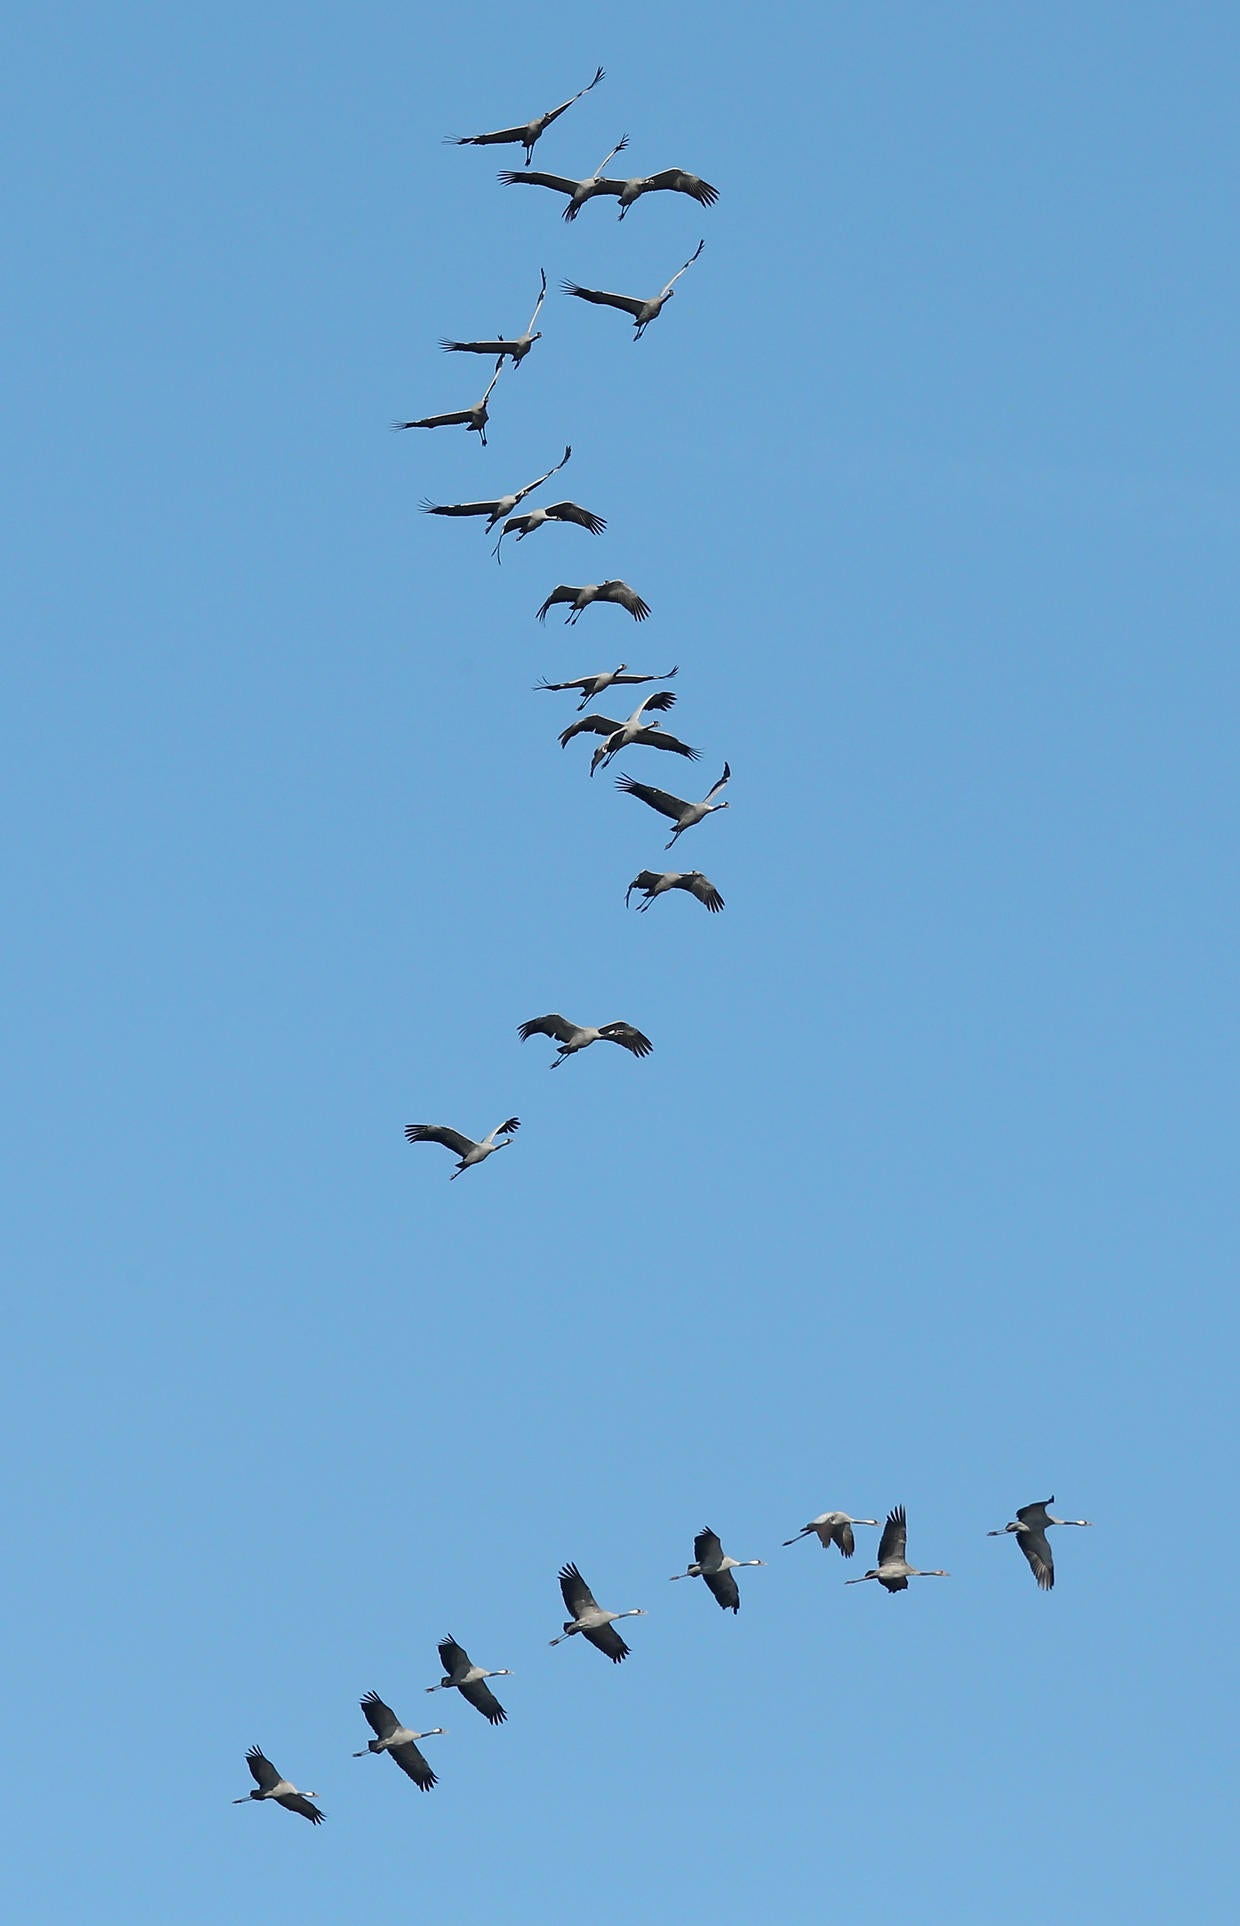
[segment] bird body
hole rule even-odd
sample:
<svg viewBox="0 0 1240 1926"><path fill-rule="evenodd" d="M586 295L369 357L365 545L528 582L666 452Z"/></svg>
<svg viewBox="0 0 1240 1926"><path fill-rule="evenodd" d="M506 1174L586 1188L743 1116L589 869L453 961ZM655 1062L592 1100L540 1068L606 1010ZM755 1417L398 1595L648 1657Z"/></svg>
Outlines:
<svg viewBox="0 0 1240 1926"><path fill-rule="evenodd" d="M651 322L658 317L666 303L674 294L676 282L699 257L704 247L704 239L689 259L656 296L648 298L637 297L586 288L568 280L561 282L566 293L593 304L612 307L629 314L634 321L635 329L634 340L639 340Z"/></svg>
<svg viewBox="0 0 1240 1926"><path fill-rule="evenodd" d="M950 1576L945 1570L923 1571L911 1566L905 1558L907 1531L905 1508L897 1505L888 1515L880 1541L877 1566L861 1578L845 1581L849 1585L876 1579L890 1594L907 1589L908 1579L913 1576Z"/></svg>
<svg viewBox="0 0 1240 1926"><path fill-rule="evenodd" d="M484 1140L476 1141L449 1127L423 1124L413 1124L406 1126L404 1135L409 1143L434 1142L450 1149L460 1159L450 1182L467 1169L482 1162L494 1152L510 1144L513 1136L519 1128L519 1118L513 1117L496 1126Z"/></svg>
<svg viewBox="0 0 1240 1926"><path fill-rule="evenodd" d="M392 423L393 429L398 432L413 428L431 429L452 425L464 425L468 431L479 434L481 445L486 446L486 425L489 419L488 408L489 399L499 377L501 368L497 367L483 397L469 408L426 418Z"/></svg>
<svg viewBox="0 0 1240 1926"><path fill-rule="evenodd" d="M549 126L604 78L604 68L600 65L590 83L568 99L524 124L469 137L444 137L445 144L465 145L520 144L525 148L525 166L531 165L534 147Z"/></svg>
<svg viewBox="0 0 1240 1926"><path fill-rule="evenodd" d="M255 1746L246 1751L246 1761L257 1788L232 1803L244 1804L250 1801L273 1800L285 1809L304 1817L315 1825L321 1824L325 1816L312 1802L319 1796L315 1792L303 1793L280 1774L259 1748Z"/></svg>
<svg viewBox="0 0 1240 1926"><path fill-rule="evenodd" d="M453 1687L493 1725L505 1722L508 1715L485 1681L491 1678L511 1675L508 1668L488 1670L473 1664L464 1648L449 1636L439 1642L438 1651L445 1675L438 1684L424 1689L429 1692Z"/></svg>
<svg viewBox="0 0 1240 1926"><path fill-rule="evenodd" d="M721 777L700 802L687 802L657 788L637 782L625 775L617 777L617 787L623 792L634 796L675 823L672 836L665 845L665 849L671 849L681 833L699 823L709 814L730 806L727 801L716 803L714 799L731 778L730 765L725 762Z"/></svg>
<svg viewBox="0 0 1240 1926"><path fill-rule="evenodd" d="M621 580L614 579L602 583L580 586L558 585L546 599L537 612L538 619L543 622L551 606L568 603L572 605L565 624L574 624L587 607L596 602L611 602L623 607L637 622L646 619L650 613L649 607L635 591Z"/></svg>
<svg viewBox="0 0 1240 1926"><path fill-rule="evenodd" d="M1018 1509L1014 1520L1001 1529L987 1533L991 1536L1015 1535L1040 1589L1049 1590L1054 1587L1054 1570L1053 1557L1046 1532L1049 1527L1064 1525L1091 1528L1092 1521L1059 1519L1051 1515L1049 1508L1056 1501L1053 1494L1048 1500L1027 1505Z"/></svg>
<svg viewBox="0 0 1240 1926"><path fill-rule="evenodd" d="M605 519L569 500L547 505L541 505L533 511L509 519L505 522L493 552L498 559L503 538L511 532L518 542L548 522L577 525L596 537L605 531L607 524Z"/></svg>
<svg viewBox="0 0 1240 1926"><path fill-rule="evenodd" d="M623 723L606 738L593 754L590 769L591 777L624 749L635 744L648 745L651 729L658 729L658 724L647 724L644 720L644 712L648 707L665 710L675 702L675 696L663 690L646 697ZM667 738L668 745L676 739Z"/></svg>
<svg viewBox="0 0 1240 1926"><path fill-rule="evenodd" d="M423 512L444 517L458 518L487 517L488 533L527 496L541 486L563 467L572 456L571 445L566 447L563 457L551 470L513 492L491 500L443 505L422 501Z"/></svg>
<svg viewBox="0 0 1240 1926"><path fill-rule="evenodd" d="M557 1012L529 1020L519 1026L518 1034L523 1042L535 1035L547 1035L558 1042L558 1053L550 1065L551 1070L558 1067L571 1056L600 1040L616 1043L636 1057L643 1058L653 1052L651 1041L632 1025L623 1021L614 1021L599 1027L575 1025Z"/></svg>
<svg viewBox="0 0 1240 1926"><path fill-rule="evenodd" d="M555 684L544 679L534 686L537 691L559 692L569 690L582 691L577 713L583 712L588 703L611 686L639 685L652 681L667 680L678 674L678 665L662 676L625 673L629 666L623 662L615 670L584 676Z"/></svg>
<svg viewBox="0 0 1240 1926"><path fill-rule="evenodd" d="M700 871L684 873L642 871L633 881L626 892L626 907L634 890L639 889L645 892L645 901L638 905L639 910L645 911L658 896L674 889L682 889L692 894L713 914L723 910L724 901L719 892Z"/></svg>
<svg viewBox="0 0 1240 1926"><path fill-rule="evenodd" d="M679 754L689 759L698 759L700 752L664 730L655 722L641 724L629 737L631 746L645 746ZM589 733L604 737L608 743L628 727L627 723L596 713L582 715L562 732L559 739L562 749L579 734ZM649 709L663 711L672 706L675 698L669 691L658 691L649 698L644 706ZM596 751L591 764L591 775L598 765L602 752Z"/></svg>
<svg viewBox="0 0 1240 1926"><path fill-rule="evenodd" d="M625 135L607 154L591 176L581 180L546 173L529 171L528 160L524 170L504 170L497 176L500 182L508 186L526 184L543 187L565 194L568 198L561 216L566 221L574 221L587 201L600 195L621 195L625 183L604 178L602 172L607 162L629 145Z"/></svg>
<svg viewBox="0 0 1240 1926"><path fill-rule="evenodd" d="M572 1617L563 1624L562 1633L548 1642L553 1646L578 1633L615 1663L620 1663L629 1655L630 1649L614 1628L614 1621L630 1616L648 1615L644 1608L633 1608L628 1611L616 1613L600 1608L575 1564L566 1564L559 1572L559 1581L566 1608Z"/></svg>
<svg viewBox="0 0 1240 1926"><path fill-rule="evenodd" d="M825 1551L835 1542L844 1558L852 1558L855 1548L855 1540L852 1527L857 1524L877 1526L879 1520L872 1518L856 1518L838 1511L831 1511L819 1515L810 1521L791 1539L783 1542L785 1546L791 1545L810 1535L816 1535Z"/></svg>
<svg viewBox="0 0 1240 1926"><path fill-rule="evenodd" d="M445 1729L435 1728L425 1732L414 1731L401 1725L393 1711L373 1691L366 1694L360 1702L364 1716L376 1735L363 1750L352 1755L359 1758L388 1752L403 1772L412 1779L419 1790L428 1791L437 1784L437 1777L420 1750L417 1742L427 1737L441 1735Z"/></svg>
<svg viewBox="0 0 1240 1926"><path fill-rule="evenodd" d="M644 194L657 191L671 191L686 194L705 207L713 206L718 201L718 190L696 175L673 167L645 177L629 179L619 184L620 217L621 221L635 202Z"/></svg>
<svg viewBox="0 0 1240 1926"><path fill-rule="evenodd" d="M718 1535L709 1528L704 1528L694 1538L695 1561L684 1572L672 1575L673 1582L685 1577L701 1577L721 1607L738 1614L740 1607L740 1593L732 1571L749 1566L763 1565L765 1561L758 1559L739 1561L724 1553Z"/></svg>
<svg viewBox="0 0 1240 1926"><path fill-rule="evenodd" d="M442 337L439 345L444 351L488 354L497 356L497 373L505 357L509 357L515 370L530 351L535 341L541 338L541 331L535 332L535 323L545 300L547 284L545 270L540 270L541 276L540 294L526 330L516 338L498 337L494 339L464 342Z"/></svg>

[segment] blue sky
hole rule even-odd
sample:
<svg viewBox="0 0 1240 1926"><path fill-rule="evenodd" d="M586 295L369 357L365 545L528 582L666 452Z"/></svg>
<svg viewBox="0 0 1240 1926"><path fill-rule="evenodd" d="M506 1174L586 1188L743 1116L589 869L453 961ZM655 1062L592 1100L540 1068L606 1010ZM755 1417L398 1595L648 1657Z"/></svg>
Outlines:
<svg viewBox="0 0 1240 1926"><path fill-rule="evenodd" d="M1236 16L1223 6L921 6L631 7L601 29L575 9L294 7L27 8L8 70L6 843L8 854L6 1219L16 1262L7 1356L6 1816L17 1823L0 1890L23 1923L334 1922L396 1903L460 1922L836 1916L968 1922L1229 1917L1224 1804L1235 1558L1208 1521L1231 1504L1235 1222ZM624 885L663 857L660 824L555 742L572 704L530 686L628 661L680 672L671 726L704 751L681 793L700 794L730 760L732 809L684 839L728 901L715 919L681 896L626 915ZM683 164L720 186L714 211L670 195L560 223L552 198L496 185L517 152L441 146L562 99L604 62L607 80L545 136L541 165L586 174L624 132L633 172ZM436 339L523 327L539 276L652 292L705 235L706 251L640 346L622 318L553 297L536 351L494 393L490 437L386 433L386 422L471 402L487 375ZM545 529L495 567L480 527L424 519L416 504L504 491L573 443L562 490L609 519L605 538ZM790 1533L826 1506L875 1514L907 1505L912 1559L953 1574L889 1599ZM615 1607L647 1606L622 1669L574 1643L550 1652L565 1558ZM371 1687L411 1722L448 1723L427 1798L385 1761L352 1761ZM549 1044L518 1045L516 1024L544 1010L638 1023L657 1046L643 1064L600 1046L548 1079ZM446 1631L510 1678L506 1728L423 1693ZM1061 1534L1053 1597L987 1529L1049 1492L1096 1530ZM252 1742L323 1799L328 1826L232 1806ZM515 1148L451 1186L447 1155L403 1143L411 1118L482 1132L518 1113ZM735 1621L695 1586L669 1587L704 1522L753 1570ZM653 607L641 630L614 608L535 623L550 587L617 573Z"/></svg>

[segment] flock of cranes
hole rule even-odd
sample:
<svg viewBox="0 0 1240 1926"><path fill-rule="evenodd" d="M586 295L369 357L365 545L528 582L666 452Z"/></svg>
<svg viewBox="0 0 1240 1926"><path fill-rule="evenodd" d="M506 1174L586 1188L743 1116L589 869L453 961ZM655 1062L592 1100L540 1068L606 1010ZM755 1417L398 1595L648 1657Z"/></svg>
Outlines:
<svg viewBox="0 0 1240 1926"><path fill-rule="evenodd" d="M537 186L567 197L562 217L572 223L590 199L616 197L621 221L641 196L661 190L686 195L705 208L715 205L719 192L697 175L678 169L622 180L605 176L603 168L629 145L622 136L591 175L578 179L532 170L533 151L547 129L605 78L601 66L587 85L559 105L523 124L484 134L450 138L455 145L521 144L525 167L501 172L501 184ZM613 669L536 685L538 691L578 694L577 719L559 734L562 749L582 733L599 739L590 761L591 777L629 749L650 748L698 761L701 752L665 730L657 719L676 704L676 695L666 687L648 692L626 718L613 718L588 708L611 689L671 681L679 672L636 673L623 661ZM517 514L516 509L571 461L571 444L551 468L515 490L481 500L448 504L422 501L423 512L444 518L485 519L488 534L500 530L493 552L498 561L505 536L521 541L549 523L574 526L597 538L606 532L607 520L570 499ZM494 371L481 399L467 408L392 424L399 429L463 426L486 446L489 402L507 362L516 370L542 336L537 326L548 292L543 270L538 298L523 334L470 341L441 340L445 351L494 357ZM576 1563L566 1563L557 1574L567 1616L551 1647L579 1636L615 1665L631 1655L617 1622L648 1615L644 1606L615 1611L600 1606ZM439 1781L420 1746L446 1730L409 1728L375 1691L360 1699L361 1712L373 1735L354 1758L387 1754L420 1791L431 1791ZM613 1043L638 1060L652 1054L652 1040L626 1019L585 1026L555 1011L520 1023L521 1042L544 1036L556 1045L552 1070L598 1042ZM487 1681L512 1674L477 1666L456 1639L447 1636L437 1646L443 1676L425 1691L454 1690L494 1728L509 1716ZM671 1579L700 1578L721 1609L736 1615L742 1603L736 1572L766 1564L762 1558L738 1559L725 1552L717 1531L705 1526L693 1539L693 1562ZM700 801L688 801L621 772L615 786L673 824L666 848L730 802L718 799L733 774L726 760L719 778ZM513 1115L476 1140L450 1126L422 1123L405 1126L409 1144L441 1144L456 1160L452 1180L511 1145L521 1124ZM906 1590L911 1577L949 1577L943 1568L919 1569L907 1561L907 1519L903 1505L892 1508L882 1525L874 1566L848 1585L874 1580L890 1594ZM1089 1524L1052 1516L1053 1498L1018 1509L1015 1519L989 1536L1014 1535L1041 1589L1052 1589L1055 1570L1046 1531L1052 1526ZM650 616L649 604L623 580L612 578L599 583L556 586L536 612L542 622L553 607L564 606L571 627L592 604L613 604L639 623ZM255 1788L234 1804L270 1800L318 1826L324 1817L314 1792L304 1792L282 1775L260 1748L245 1753ZM629 314L638 340L675 293L676 284L702 254L702 241L657 295L645 299L562 283L568 295ZM683 890L713 914L725 907L720 893L701 872L641 870L627 888L626 907L637 892L643 912L661 895ZM851 1560L856 1550L855 1527L878 1528L879 1520L834 1510L820 1513L783 1544L790 1546L809 1536Z"/></svg>
<svg viewBox="0 0 1240 1926"><path fill-rule="evenodd" d="M567 1617L548 1645L555 1647L578 1635L616 1665L631 1655L631 1647L615 1627L620 1620L650 1615L644 1606L613 1611L600 1605L577 1565L569 1561L557 1574ZM420 1791L431 1791L439 1779L419 1747L424 1739L446 1735L446 1728L413 1729L402 1724L394 1710L372 1690L360 1699L360 1709L374 1736L353 1757L388 1754ZM509 1715L486 1681L512 1675L508 1667L491 1670L474 1664L465 1648L449 1635L437 1647L444 1676L426 1692L454 1689L493 1727L506 1723ZM767 1565L762 1558L737 1559L725 1552L718 1532L706 1526L693 1537L693 1561L670 1579L700 1578L721 1609L736 1615L742 1606L736 1571ZM1020 1507L1013 1521L987 1535L1015 1535L1041 1589L1050 1590L1054 1583L1054 1564L1046 1533L1051 1526L1088 1526L1092 1521L1061 1519L1051 1514L1054 1498ZM874 1580L890 1594L907 1590L910 1577L950 1577L948 1571L919 1569L908 1562L906 1509L900 1504L889 1512L883 1525L874 1566L848 1585ZM323 1819L316 1792L304 1792L282 1776L258 1746L245 1753L256 1788L235 1803L270 1800L318 1825ZM846 1560L853 1557L856 1547L854 1526L876 1527L878 1521L835 1510L821 1513L783 1544L789 1546L815 1535L825 1550L835 1546ZM570 1033L596 1040L600 1032L576 1032L568 1025Z"/></svg>

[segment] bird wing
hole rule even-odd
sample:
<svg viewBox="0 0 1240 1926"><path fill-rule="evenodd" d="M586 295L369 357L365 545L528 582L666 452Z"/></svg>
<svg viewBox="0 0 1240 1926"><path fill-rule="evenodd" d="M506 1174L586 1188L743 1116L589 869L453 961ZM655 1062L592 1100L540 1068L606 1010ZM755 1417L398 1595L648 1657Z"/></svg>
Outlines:
<svg viewBox="0 0 1240 1926"><path fill-rule="evenodd" d="M612 1625L608 1625L588 1630L583 1634L588 1641L607 1656L614 1663L622 1662L630 1653L630 1648Z"/></svg>
<svg viewBox="0 0 1240 1926"><path fill-rule="evenodd" d="M715 1565L723 1558L723 1549L718 1534L709 1528L705 1528L695 1536L694 1543L695 1561L700 1565Z"/></svg>
<svg viewBox="0 0 1240 1926"><path fill-rule="evenodd" d="M880 1567L890 1561L905 1558L907 1537L907 1529L905 1508L901 1505L896 1507L889 1513L881 1536L877 1562Z"/></svg>
<svg viewBox="0 0 1240 1926"><path fill-rule="evenodd" d="M391 1708L373 1691L366 1694L360 1702L361 1709L375 1736L382 1739L397 1729L399 1722Z"/></svg>
<svg viewBox="0 0 1240 1926"><path fill-rule="evenodd" d="M561 747L567 746L568 741L583 732L609 737L617 732L623 725L619 722L597 713L593 713L580 718L562 732L559 739Z"/></svg>
<svg viewBox="0 0 1240 1926"><path fill-rule="evenodd" d="M716 913L724 908L724 900L718 891L701 872L693 872L680 880L676 887L687 889L691 893L712 913Z"/></svg>
<svg viewBox="0 0 1240 1926"><path fill-rule="evenodd" d="M634 889L641 889L650 893L662 879L662 873L647 871L643 871L635 878L626 891L626 902Z"/></svg>
<svg viewBox="0 0 1240 1926"><path fill-rule="evenodd" d="M731 1569L721 1572L703 1573L704 1582L721 1607L738 1613L740 1608L740 1597L738 1585Z"/></svg>
<svg viewBox="0 0 1240 1926"><path fill-rule="evenodd" d="M437 1782L437 1777L417 1745L410 1740L389 1749L390 1755L403 1772L410 1777L420 1790L431 1790Z"/></svg>
<svg viewBox="0 0 1240 1926"><path fill-rule="evenodd" d="M678 674L678 665L674 665L671 671L667 672L663 675L651 675L621 674L614 677L615 683L624 685L635 684L640 684L654 680L665 680L674 677Z"/></svg>
<svg viewBox="0 0 1240 1926"><path fill-rule="evenodd" d="M570 460L572 453L572 445L567 445L560 461L538 478L516 491L512 505L516 506L530 494L540 487L555 474Z"/></svg>
<svg viewBox="0 0 1240 1926"><path fill-rule="evenodd" d="M598 1609L596 1601L576 1565L570 1563L560 1569L559 1580L565 1605L573 1620L577 1620L584 1610Z"/></svg>
<svg viewBox="0 0 1240 1926"><path fill-rule="evenodd" d="M468 144L479 145L512 143L523 141L528 131L529 123L524 123L518 126L467 137L444 137L445 144L464 145Z"/></svg>
<svg viewBox="0 0 1240 1926"><path fill-rule="evenodd" d="M712 787L703 801L709 804L713 799L727 784L731 778L730 765L725 761L721 777Z"/></svg>
<svg viewBox="0 0 1240 1926"><path fill-rule="evenodd" d="M281 1796L276 1800L283 1808L304 1817L315 1825L322 1823L325 1816L311 1801L306 1795L298 1792Z"/></svg>
<svg viewBox="0 0 1240 1926"><path fill-rule="evenodd" d="M421 428L432 429L446 425L460 425L468 422L472 419L473 409L467 409L407 422L392 424L396 431L409 428Z"/></svg>
<svg viewBox="0 0 1240 1926"><path fill-rule="evenodd" d="M544 128L549 125L573 104L596 86L604 77L604 68L600 65L590 83L558 106L540 116Z"/></svg>
<svg viewBox="0 0 1240 1926"><path fill-rule="evenodd" d="M563 691L583 689L594 681L594 677L584 677L559 683L553 683L544 678L537 684L532 686L537 691L559 692Z"/></svg>
<svg viewBox="0 0 1240 1926"><path fill-rule="evenodd" d="M673 691L662 690L656 692L645 698L641 706L642 710L665 712L675 705L677 699Z"/></svg>
<svg viewBox="0 0 1240 1926"><path fill-rule="evenodd" d="M653 1046L648 1038L633 1026L623 1021L616 1021L600 1027L601 1037L618 1044L640 1059L652 1053Z"/></svg>
<svg viewBox="0 0 1240 1926"><path fill-rule="evenodd" d="M494 1134L497 1136L506 1135L510 1136L516 1134L520 1127L520 1119L514 1116L506 1120L497 1126Z"/></svg>
<svg viewBox="0 0 1240 1926"><path fill-rule="evenodd" d="M718 200L718 190L697 176L678 169L667 169L645 178L642 184L644 189L652 191L669 190L689 195L704 206L713 206Z"/></svg>
<svg viewBox="0 0 1240 1926"><path fill-rule="evenodd" d="M627 312L636 319L648 305L644 299L598 290L588 289L565 279L561 284L566 293L596 305L606 305Z"/></svg>
<svg viewBox="0 0 1240 1926"><path fill-rule="evenodd" d="M616 786L624 792L634 796L671 820L678 820L687 805L681 800L657 788L640 783L625 775L617 777Z"/></svg>
<svg viewBox="0 0 1240 1926"><path fill-rule="evenodd" d="M523 1042L536 1035L545 1035L563 1043L569 1041L574 1032L575 1026L558 1013L551 1013L542 1017L528 1020L518 1026L518 1035Z"/></svg>
<svg viewBox="0 0 1240 1926"><path fill-rule="evenodd" d="M1015 1516L1020 1523L1035 1530L1045 1530L1049 1522L1049 1506L1055 1502L1053 1494L1048 1500L1029 1504L1017 1509Z"/></svg>
<svg viewBox="0 0 1240 1926"><path fill-rule="evenodd" d="M498 501L486 501L444 505L433 504L425 498L420 505L423 513L452 517L493 516L500 505Z"/></svg>
<svg viewBox="0 0 1240 1926"><path fill-rule="evenodd" d="M444 1674L450 1677L457 1671L469 1671L470 1661L467 1652L452 1637L447 1637L440 1641L437 1648Z"/></svg>
<svg viewBox="0 0 1240 1926"><path fill-rule="evenodd" d="M571 585L558 585L555 589L551 592L537 612L537 619L543 621L551 607L565 602L574 601L579 591L578 587Z"/></svg>
<svg viewBox="0 0 1240 1926"><path fill-rule="evenodd" d="M497 177L500 183L507 185L527 183L541 186L570 195L576 191L580 183L568 178L526 169L518 170L502 170Z"/></svg>
<svg viewBox="0 0 1240 1926"><path fill-rule="evenodd" d="M1048 1539L1042 1530L1032 1527L1015 1534L1021 1550L1029 1564L1039 1587L1045 1590L1053 1589L1054 1583L1053 1557Z"/></svg>
<svg viewBox="0 0 1240 1926"><path fill-rule="evenodd" d="M527 325L526 333L531 335L545 299L547 291L547 281L545 269L540 269L540 293L533 313Z"/></svg>
<svg viewBox="0 0 1240 1926"><path fill-rule="evenodd" d="M281 1775L259 1748L253 1747L246 1752L246 1762L253 1777L260 1790L268 1791L281 1783Z"/></svg>
<svg viewBox="0 0 1240 1926"><path fill-rule="evenodd" d="M570 501L563 501L545 508L547 518L577 525L584 528L593 535L600 535L605 529L607 525L604 519Z"/></svg>
<svg viewBox="0 0 1240 1926"><path fill-rule="evenodd" d="M461 1696L485 1716L492 1725L497 1725L506 1721L508 1714L484 1680L477 1680L460 1687Z"/></svg>
<svg viewBox="0 0 1240 1926"><path fill-rule="evenodd" d="M506 354L512 349L514 342L502 338L486 341L461 342L446 338L441 338L439 344L442 350L447 351L484 353L490 355Z"/></svg>
<svg viewBox="0 0 1240 1926"><path fill-rule="evenodd" d="M614 603L622 607L638 621L646 619L650 613L649 605L628 585L621 581L612 581L600 585L597 599Z"/></svg>
<svg viewBox="0 0 1240 1926"><path fill-rule="evenodd" d="M851 1524L845 1520L835 1523L830 1535L839 1548L844 1558L850 1558L854 1555L855 1547L855 1539Z"/></svg>
<svg viewBox="0 0 1240 1926"><path fill-rule="evenodd" d="M676 753L695 760L700 757L701 751L688 745L656 726L643 728L634 733L630 740L634 746L649 746Z"/></svg>
<svg viewBox="0 0 1240 1926"><path fill-rule="evenodd" d="M660 299L665 299L672 289L677 281L689 267L697 260L704 248L704 237L693 253L682 267L669 281L661 292Z"/></svg>
<svg viewBox="0 0 1240 1926"><path fill-rule="evenodd" d="M431 1142L440 1144L462 1157L475 1147L473 1141L461 1133L446 1126L437 1126L421 1124L412 1124L405 1127L405 1136L409 1143Z"/></svg>

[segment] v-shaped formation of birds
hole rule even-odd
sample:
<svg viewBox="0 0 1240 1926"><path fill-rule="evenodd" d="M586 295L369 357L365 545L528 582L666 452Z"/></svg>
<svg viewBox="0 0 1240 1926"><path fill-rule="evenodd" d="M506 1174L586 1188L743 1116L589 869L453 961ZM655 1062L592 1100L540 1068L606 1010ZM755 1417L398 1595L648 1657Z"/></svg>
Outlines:
<svg viewBox="0 0 1240 1926"><path fill-rule="evenodd" d="M587 86L529 122L472 136L447 137L449 144L464 146L521 145L525 166L498 174L504 186L533 185L564 196L563 219L573 223L587 202L604 196L618 200L620 221L644 194L678 192L709 208L719 199L716 187L679 167L633 178L607 177L602 169L628 146L627 135L616 142L592 174L578 180L533 169L534 149L548 128L605 78L600 66ZM561 748L582 733L600 738L591 758L591 776L629 748L648 747L696 761L700 753L663 729L656 718L674 706L675 694L662 688L646 696L624 721L586 710L610 689L671 681L679 672L635 673L623 662L613 669L535 686L541 691L578 693L577 717L560 735ZM507 535L520 542L549 523L570 526L600 537L608 526L602 517L569 499L516 514L522 503L561 471L573 453L567 446L561 459L536 479L493 499L452 504L421 503L425 512L446 518L484 518L488 534L500 528L493 552L497 560ZM544 270L534 310L522 334L469 341L441 340L444 351L495 358L494 372L480 400L465 408L392 424L398 430L462 426L486 447L490 400L507 363L515 371L542 336L536 326L548 293ZM615 1612L600 1606L575 1563L558 1572L567 1617L551 1646L579 1635L616 1665L628 1657L631 1649L615 1628L619 1619L647 1615L644 1607ZM438 1781L419 1744L446 1729L413 1730L372 1690L359 1701L373 1736L355 1758L387 1753L419 1790L430 1791ZM521 1022L518 1037L545 1036L556 1044L553 1069L597 1041L613 1042L638 1059L651 1054L652 1041L627 1020L582 1026L555 1012ZM437 1645L443 1676L425 1691L455 1690L495 1728L509 1716L486 1681L510 1675L508 1668L485 1669L451 1636ZM1013 1520L989 1536L1013 1535L1042 1591L1053 1589L1055 1567L1046 1531L1054 1525L1088 1526L1092 1521L1052 1516L1053 1498L1019 1507ZM741 1601L735 1571L766 1562L727 1555L716 1532L706 1527L694 1537L694 1561L673 1579L700 1578L722 1609L737 1614ZM708 815L730 805L716 800L731 778L729 763L701 801L688 801L621 773L616 785L673 824L667 850ZM849 1585L874 1580L890 1594L907 1590L910 1577L949 1577L945 1569L922 1570L908 1562L906 1513L902 1504L890 1510L882 1526L875 1565ZM511 1143L520 1119L511 1116L478 1141L447 1125L409 1124L404 1132L409 1143L441 1143L457 1158L453 1179ZM562 282L566 295L629 314L639 341L704 250L702 241L653 297L629 296ZM613 603L640 623L651 613L644 599L621 579L580 586L558 585L536 611L541 622L553 607L565 606L569 626L593 603ZM325 1818L314 1792L302 1792L256 1746L245 1754L256 1787L234 1803L271 1800L317 1825ZM627 888L626 905L638 891L641 911L672 890L685 890L713 914L725 907L720 893L702 872L642 870ZM831 1509L808 1521L784 1546L812 1537L851 1560L855 1550L854 1526L877 1527L880 1521Z"/></svg>

